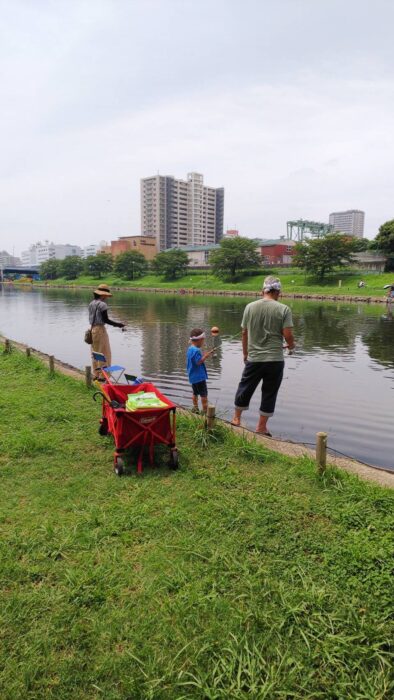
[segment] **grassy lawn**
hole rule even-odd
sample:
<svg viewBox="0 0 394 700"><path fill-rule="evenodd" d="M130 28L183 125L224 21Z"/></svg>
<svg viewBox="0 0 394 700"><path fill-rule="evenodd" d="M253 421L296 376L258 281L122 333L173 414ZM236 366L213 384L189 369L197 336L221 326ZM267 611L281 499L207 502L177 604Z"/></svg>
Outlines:
<svg viewBox="0 0 394 700"><path fill-rule="evenodd" d="M347 699L390 700L394 693L393 671L393 493L360 481L344 473L330 472L321 480L309 459L296 460L275 455L218 427L208 441L199 421L180 415L178 441L182 468L174 473L164 466L146 469L142 477L117 478L112 471L112 442L97 433L99 409L82 383L59 375L51 377L39 361L15 352L5 356L0 347L0 453L1 593L0 700L148 700Z"/></svg>
<svg viewBox="0 0 394 700"><path fill-rule="evenodd" d="M319 284L314 278L305 278L304 274L297 269L289 270L266 270L256 276L247 276L235 283L224 282L208 273L194 271L178 280L166 282L161 278L151 274L139 279L128 281L109 275L105 277L105 282L114 286L129 286L145 288L191 289L214 290L255 291L260 290L263 277L267 274L278 274L282 279L284 292L310 294L338 294L364 296L384 296L383 286L394 281L394 273L368 274L364 276L360 273L348 272L342 272L328 277L324 284ZM80 285L95 286L104 280L93 279L87 275L71 281L63 279L56 280L53 284ZM357 285L362 278L367 286L358 290ZM340 289L338 285L339 280L343 281Z"/></svg>

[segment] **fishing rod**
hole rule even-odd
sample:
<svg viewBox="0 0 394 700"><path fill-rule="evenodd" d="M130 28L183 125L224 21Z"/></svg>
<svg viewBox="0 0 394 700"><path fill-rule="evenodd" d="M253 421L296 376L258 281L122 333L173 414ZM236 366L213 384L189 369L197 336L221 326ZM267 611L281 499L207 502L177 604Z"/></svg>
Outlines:
<svg viewBox="0 0 394 700"><path fill-rule="evenodd" d="M215 352L218 346L215 342L216 337L219 340L220 330L218 326L213 326L211 329L211 335L213 338L213 357L215 357ZM221 336L221 340L231 341L238 337L242 335L242 330L237 333L231 336ZM294 349L290 350L287 345L283 345L283 350L288 350L288 355L294 355Z"/></svg>

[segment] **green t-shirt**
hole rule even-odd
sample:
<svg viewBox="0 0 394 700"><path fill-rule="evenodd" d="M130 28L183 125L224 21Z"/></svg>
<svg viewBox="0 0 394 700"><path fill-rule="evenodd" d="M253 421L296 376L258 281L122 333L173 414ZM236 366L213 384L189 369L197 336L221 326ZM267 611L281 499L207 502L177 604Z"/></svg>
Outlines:
<svg viewBox="0 0 394 700"><path fill-rule="evenodd" d="M248 333L248 360L252 362L259 362L280 361L284 359L283 348L283 329L293 327L292 314L289 307L277 301L268 299L261 299L248 304L245 309L241 325L242 329L247 329Z"/></svg>

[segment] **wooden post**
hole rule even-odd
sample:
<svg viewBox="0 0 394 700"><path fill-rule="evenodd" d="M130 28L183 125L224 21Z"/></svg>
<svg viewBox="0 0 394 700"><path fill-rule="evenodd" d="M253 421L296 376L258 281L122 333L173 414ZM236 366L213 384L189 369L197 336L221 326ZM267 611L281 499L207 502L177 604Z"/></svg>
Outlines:
<svg viewBox="0 0 394 700"><path fill-rule="evenodd" d="M86 385L89 389L92 385L92 380L91 367L89 366L85 366L85 379Z"/></svg>
<svg viewBox="0 0 394 700"><path fill-rule="evenodd" d="M30 347L27 347L26 350L26 355L29 359L31 355L31 351Z"/></svg>
<svg viewBox="0 0 394 700"><path fill-rule="evenodd" d="M4 353L9 354L11 351L11 343L9 339L5 339L4 346Z"/></svg>
<svg viewBox="0 0 394 700"><path fill-rule="evenodd" d="M342 280L339 280L338 283L338 287L341 288L342 284Z"/></svg>
<svg viewBox="0 0 394 700"><path fill-rule="evenodd" d="M49 356L49 370L50 374L53 374L54 372L54 356Z"/></svg>
<svg viewBox="0 0 394 700"><path fill-rule="evenodd" d="M318 432L316 435L316 460L318 468L320 474L323 474L326 468L327 445L327 441L328 435L324 432Z"/></svg>
<svg viewBox="0 0 394 700"><path fill-rule="evenodd" d="M209 430L213 428L215 423L215 414L216 410L214 405L209 404L207 410L207 418L206 423L208 431Z"/></svg>

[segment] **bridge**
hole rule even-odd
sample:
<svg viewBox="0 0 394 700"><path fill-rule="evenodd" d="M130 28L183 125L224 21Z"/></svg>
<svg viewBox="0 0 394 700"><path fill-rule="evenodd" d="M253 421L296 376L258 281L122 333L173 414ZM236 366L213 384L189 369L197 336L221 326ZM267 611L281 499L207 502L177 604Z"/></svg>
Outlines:
<svg viewBox="0 0 394 700"><path fill-rule="evenodd" d="M29 278L33 280L40 280L40 276L39 271L37 267L16 267L6 266L2 268L0 266L0 281L9 280L16 280L24 278Z"/></svg>

